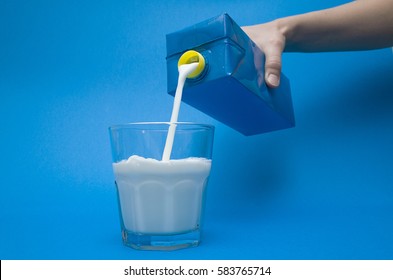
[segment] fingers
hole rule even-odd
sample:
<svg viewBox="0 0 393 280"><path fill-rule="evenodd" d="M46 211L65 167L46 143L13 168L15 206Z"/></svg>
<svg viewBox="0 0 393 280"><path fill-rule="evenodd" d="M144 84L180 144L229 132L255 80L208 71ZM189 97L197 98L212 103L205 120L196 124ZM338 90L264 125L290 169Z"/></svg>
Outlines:
<svg viewBox="0 0 393 280"><path fill-rule="evenodd" d="M280 83L280 78L282 66L281 52L273 51L269 52L265 52L265 80L268 86L271 87L278 87Z"/></svg>
<svg viewBox="0 0 393 280"><path fill-rule="evenodd" d="M279 86L282 66L282 53L284 49L285 45L285 38L278 28L275 21L270 23L256 25L248 27L249 26L242 27L246 33L256 44L262 51L265 55L265 67L264 65L265 73L264 78L267 85L273 88Z"/></svg>

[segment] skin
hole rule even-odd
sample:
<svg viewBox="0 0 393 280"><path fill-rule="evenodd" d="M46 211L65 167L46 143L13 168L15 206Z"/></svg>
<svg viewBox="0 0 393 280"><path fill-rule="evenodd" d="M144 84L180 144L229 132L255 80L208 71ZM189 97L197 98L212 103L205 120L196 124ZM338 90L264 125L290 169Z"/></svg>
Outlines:
<svg viewBox="0 0 393 280"><path fill-rule="evenodd" d="M265 54L266 58L265 65L265 80L269 87L275 87L279 86L283 52L313 52L346 51L367 50L384 48L393 46L393 0L358 0L332 8L278 19L267 23L243 27L243 29L247 34Z"/></svg>

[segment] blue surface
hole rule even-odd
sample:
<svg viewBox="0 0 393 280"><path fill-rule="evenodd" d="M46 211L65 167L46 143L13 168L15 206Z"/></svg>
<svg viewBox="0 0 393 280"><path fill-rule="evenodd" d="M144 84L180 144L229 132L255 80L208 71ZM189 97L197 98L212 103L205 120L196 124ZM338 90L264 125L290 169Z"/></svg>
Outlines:
<svg viewBox="0 0 393 280"><path fill-rule="evenodd" d="M278 17L328 7L346 1L204 1L94 1L6 1L0 3L0 116L1 120L0 227L0 259L393 259L393 57L391 49L363 52L308 54L284 54L284 71L290 79L297 124L295 128L250 137L246 137L186 105L181 108L180 120L211 123L217 125L211 178L208 191L204 238L200 247L172 252L141 252L122 246L107 127L112 124L136 121L160 121L169 120L173 98L166 93L165 34L227 11L240 25L262 22Z"/></svg>

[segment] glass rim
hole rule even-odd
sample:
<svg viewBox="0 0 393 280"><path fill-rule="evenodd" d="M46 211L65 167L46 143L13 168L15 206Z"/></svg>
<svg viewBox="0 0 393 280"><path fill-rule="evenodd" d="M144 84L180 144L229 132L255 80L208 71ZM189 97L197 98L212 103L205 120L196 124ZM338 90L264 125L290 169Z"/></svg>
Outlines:
<svg viewBox="0 0 393 280"><path fill-rule="evenodd" d="M168 130L169 126L172 124L176 124L176 129L182 130L180 129L184 128L193 129L191 128L199 129L212 130L215 128L214 125L202 123L192 122L159 122L147 121L145 122L133 122L121 124L118 124L109 126L109 130L126 129L142 130L146 130L149 126L153 130L161 130L163 129ZM155 125L156 129L153 129Z"/></svg>

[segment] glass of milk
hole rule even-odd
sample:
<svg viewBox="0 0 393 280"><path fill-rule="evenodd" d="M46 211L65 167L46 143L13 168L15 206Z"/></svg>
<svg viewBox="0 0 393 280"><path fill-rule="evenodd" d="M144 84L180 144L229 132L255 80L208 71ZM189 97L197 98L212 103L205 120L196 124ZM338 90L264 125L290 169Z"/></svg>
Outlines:
<svg viewBox="0 0 393 280"><path fill-rule="evenodd" d="M214 127L210 125L191 123L160 123L147 122L143 123L133 123L109 127L113 161L113 168L119 204L121 227L123 243L135 249L156 250L171 250L196 246L200 243L201 237L202 214L203 210L207 183L210 172L214 131ZM165 146L168 146L168 133L170 126L175 132L171 144L169 156L163 156Z"/></svg>

